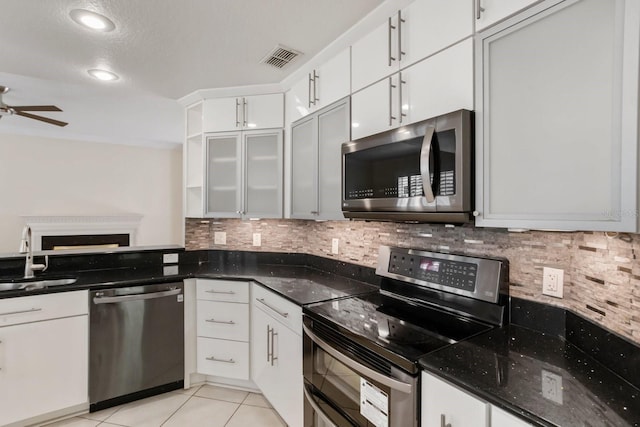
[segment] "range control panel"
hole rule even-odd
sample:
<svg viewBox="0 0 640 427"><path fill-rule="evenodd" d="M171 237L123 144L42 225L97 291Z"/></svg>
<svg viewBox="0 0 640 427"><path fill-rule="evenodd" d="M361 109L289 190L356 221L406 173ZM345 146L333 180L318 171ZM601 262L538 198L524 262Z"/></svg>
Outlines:
<svg viewBox="0 0 640 427"><path fill-rule="evenodd" d="M404 251L397 251L391 250L389 259L388 272L410 278L442 286L459 289L471 292L475 291L478 274L478 266L474 263L438 258L415 254L409 254Z"/></svg>

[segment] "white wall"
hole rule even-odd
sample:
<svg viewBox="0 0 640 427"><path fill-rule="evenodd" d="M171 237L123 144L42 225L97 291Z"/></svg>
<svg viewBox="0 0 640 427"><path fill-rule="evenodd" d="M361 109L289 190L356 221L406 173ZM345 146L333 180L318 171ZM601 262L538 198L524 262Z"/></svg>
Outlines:
<svg viewBox="0 0 640 427"><path fill-rule="evenodd" d="M179 145L174 149L159 149L133 146L64 140L19 135L0 135L0 253L17 252L25 215L104 215L137 214L142 216L137 236L137 245L183 244L182 192L182 150Z"/></svg>

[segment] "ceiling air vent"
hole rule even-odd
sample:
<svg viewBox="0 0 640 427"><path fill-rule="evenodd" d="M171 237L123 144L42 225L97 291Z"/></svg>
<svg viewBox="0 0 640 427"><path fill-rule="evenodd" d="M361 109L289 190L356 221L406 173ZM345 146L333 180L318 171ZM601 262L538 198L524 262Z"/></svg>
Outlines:
<svg viewBox="0 0 640 427"><path fill-rule="evenodd" d="M292 49L281 45L278 45L267 55L261 60L261 62L272 66L281 69L294 59L302 53Z"/></svg>

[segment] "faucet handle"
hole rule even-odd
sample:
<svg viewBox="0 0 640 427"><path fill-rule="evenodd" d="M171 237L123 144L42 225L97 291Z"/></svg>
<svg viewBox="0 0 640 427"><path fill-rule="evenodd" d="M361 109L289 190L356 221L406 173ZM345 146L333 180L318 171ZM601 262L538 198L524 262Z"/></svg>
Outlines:
<svg viewBox="0 0 640 427"><path fill-rule="evenodd" d="M31 270L34 271L41 271L43 272L47 270L48 266L48 255L45 255L45 264L34 264L31 266Z"/></svg>

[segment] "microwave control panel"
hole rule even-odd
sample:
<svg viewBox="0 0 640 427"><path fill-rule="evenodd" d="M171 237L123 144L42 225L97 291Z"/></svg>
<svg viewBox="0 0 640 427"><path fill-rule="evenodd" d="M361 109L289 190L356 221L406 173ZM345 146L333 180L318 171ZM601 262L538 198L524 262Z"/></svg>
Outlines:
<svg viewBox="0 0 640 427"><path fill-rule="evenodd" d="M425 282L472 292L475 290L478 273L478 266L473 263L444 259L440 259L418 255L412 255L404 253L394 253L392 250L388 267L388 272L400 275Z"/></svg>

